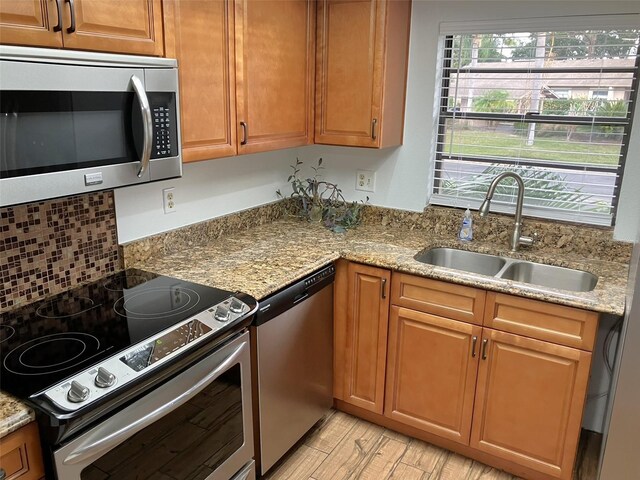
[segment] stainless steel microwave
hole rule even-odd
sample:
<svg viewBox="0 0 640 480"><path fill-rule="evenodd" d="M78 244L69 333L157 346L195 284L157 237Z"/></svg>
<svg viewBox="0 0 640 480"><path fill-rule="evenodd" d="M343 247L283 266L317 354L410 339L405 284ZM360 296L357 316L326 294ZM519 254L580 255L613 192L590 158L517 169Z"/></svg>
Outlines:
<svg viewBox="0 0 640 480"><path fill-rule="evenodd" d="M5 206L182 176L177 65L176 60L169 59L22 47L0 46L0 206Z"/></svg>

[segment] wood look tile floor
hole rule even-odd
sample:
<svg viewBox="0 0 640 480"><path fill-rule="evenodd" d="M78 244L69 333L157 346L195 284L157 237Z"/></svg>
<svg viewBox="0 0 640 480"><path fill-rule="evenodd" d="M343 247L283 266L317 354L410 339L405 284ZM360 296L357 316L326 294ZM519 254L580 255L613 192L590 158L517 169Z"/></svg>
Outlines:
<svg viewBox="0 0 640 480"><path fill-rule="evenodd" d="M454 453L375 425L342 412L331 410L263 479L268 480L482 480L520 480L519 478ZM579 467L576 472L575 480L594 480L597 466L599 443L599 435L583 432L579 454Z"/></svg>

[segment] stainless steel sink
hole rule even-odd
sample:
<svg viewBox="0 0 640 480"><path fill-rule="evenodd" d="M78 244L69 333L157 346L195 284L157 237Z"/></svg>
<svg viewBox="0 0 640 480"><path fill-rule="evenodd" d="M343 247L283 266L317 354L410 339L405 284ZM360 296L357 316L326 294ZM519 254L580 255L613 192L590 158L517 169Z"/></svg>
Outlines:
<svg viewBox="0 0 640 480"><path fill-rule="evenodd" d="M500 278L547 287L580 292L585 292L593 290L599 278L589 272L560 267L530 262L513 262L499 276Z"/></svg>
<svg viewBox="0 0 640 480"><path fill-rule="evenodd" d="M413 258L419 262L490 276L496 275L506 264L506 259L496 256L472 252L450 248L435 248L416 254Z"/></svg>
<svg viewBox="0 0 640 480"><path fill-rule="evenodd" d="M518 260L487 254L473 252L451 248L433 248L418 253L413 258L419 262L474 273L540 286L578 292L586 292L594 289L599 277L585 271Z"/></svg>

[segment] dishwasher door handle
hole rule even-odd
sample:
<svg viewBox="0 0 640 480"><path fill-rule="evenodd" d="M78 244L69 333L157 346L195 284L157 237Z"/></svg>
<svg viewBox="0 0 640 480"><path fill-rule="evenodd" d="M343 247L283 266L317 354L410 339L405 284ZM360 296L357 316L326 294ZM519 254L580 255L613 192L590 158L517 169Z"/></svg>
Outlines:
<svg viewBox="0 0 640 480"><path fill-rule="evenodd" d="M305 292L295 297L293 301L293 305L297 305L296 304L309 298L309 293L307 292Z"/></svg>

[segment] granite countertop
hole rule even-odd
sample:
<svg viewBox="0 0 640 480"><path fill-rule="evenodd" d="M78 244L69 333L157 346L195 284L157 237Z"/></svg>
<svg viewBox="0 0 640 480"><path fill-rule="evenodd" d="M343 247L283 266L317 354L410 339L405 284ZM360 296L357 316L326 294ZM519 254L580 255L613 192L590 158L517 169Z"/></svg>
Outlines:
<svg viewBox="0 0 640 480"><path fill-rule="evenodd" d="M624 314L628 265L610 261L587 259L571 254L561 255L555 251L547 253L530 249L512 254L507 247L486 242L472 242L467 244L423 230L399 227L391 228L378 225L364 225L343 234L336 234L318 225L291 218L285 218L219 238L201 246L185 247L182 251L141 260L127 259L127 267L135 267L225 289L243 291L261 299L333 260L341 258L432 278L615 315ZM596 287L592 292L575 292L539 287L533 285L424 264L414 260L413 256L420 250L440 246L460 248L590 271L599 277Z"/></svg>
<svg viewBox="0 0 640 480"><path fill-rule="evenodd" d="M29 423L35 420L35 415L34 411L23 403L8 394L0 391L0 438L1 438Z"/></svg>
<svg viewBox="0 0 640 480"><path fill-rule="evenodd" d="M334 233L317 224L313 224L294 218L281 218L231 234L223 235L202 245L186 245L173 253L136 256L134 251L126 256L125 265L233 291L244 291L260 300L332 261L342 258L398 271L490 290L616 315L624 315L628 264L611 261L588 259L572 253L564 254L543 248L523 249L515 255L509 252L505 242L473 242L466 244L459 242L450 235L442 235L429 230L390 225L368 224L341 234ZM572 292L547 288L424 264L416 261L413 257L419 250L443 246L459 248L585 270L598 275L599 279L595 289L590 292ZM0 438L35 419L33 410L0 391Z"/></svg>

